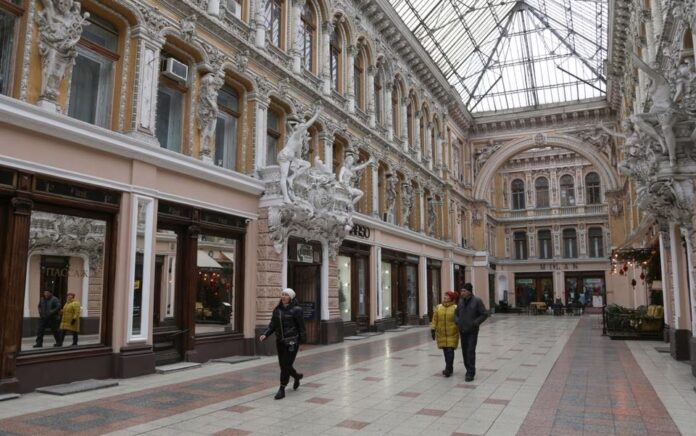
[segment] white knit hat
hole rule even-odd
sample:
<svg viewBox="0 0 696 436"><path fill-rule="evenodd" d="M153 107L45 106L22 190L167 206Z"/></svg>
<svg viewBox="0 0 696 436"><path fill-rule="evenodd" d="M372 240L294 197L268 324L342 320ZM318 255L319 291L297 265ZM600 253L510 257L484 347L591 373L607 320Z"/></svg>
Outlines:
<svg viewBox="0 0 696 436"><path fill-rule="evenodd" d="M293 289L289 288L286 288L281 292L286 294L290 297L291 301L293 299L295 299L296 295L295 291Z"/></svg>

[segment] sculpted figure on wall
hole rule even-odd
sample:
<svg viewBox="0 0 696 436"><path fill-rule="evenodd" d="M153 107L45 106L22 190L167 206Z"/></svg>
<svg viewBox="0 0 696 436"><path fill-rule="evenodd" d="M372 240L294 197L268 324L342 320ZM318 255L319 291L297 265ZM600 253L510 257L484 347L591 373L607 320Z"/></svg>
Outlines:
<svg viewBox="0 0 696 436"><path fill-rule="evenodd" d="M493 140L490 140L487 146L480 150L477 154L475 158L475 174L476 176L487 161L497 150L501 148L502 144L494 142Z"/></svg>
<svg viewBox="0 0 696 436"><path fill-rule="evenodd" d="M435 197L431 196L428 199L428 235L435 237L435 227L437 222L436 209L436 202Z"/></svg>
<svg viewBox="0 0 696 436"><path fill-rule="evenodd" d="M357 204L364 194L361 190L357 188L362 170L369 165L374 163L374 159L372 157L361 164L355 164L355 154L352 152L348 152L345 157L343 165L339 172L338 178L339 182L345 185L351 194L353 204Z"/></svg>
<svg viewBox="0 0 696 436"><path fill-rule="evenodd" d="M77 54L75 46L81 38L82 30L89 13L80 14L81 4L72 0L40 0L45 8L37 14L37 21L39 32L39 51L42 63L42 74L41 93L39 101L39 105L47 109L58 110L57 101L60 86L68 66L72 65Z"/></svg>
<svg viewBox="0 0 696 436"><path fill-rule="evenodd" d="M201 152L201 159L212 162L211 154L215 144L215 135L219 110L217 102L218 93L224 82L224 73L221 71L216 73L207 73L201 80L201 87L198 111L199 121Z"/></svg>
<svg viewBox="0 0 696 436"><path fill-rule="evenodd" d="M305 122L300 122L300 119L295 116L289 116L287 122L288 130L287 141L284 147L277 155L277 161L280 167L281 172L280 187L284 202L291 203L294 196L292 189L292 185L295 178L300 174L310 168L311 164L301 158L301 155L304 144L308 142L309 138L308 129L319 117L321 107L317 106L313 115L310 119Z"/></svg>
<svg viewBox="0 0 696 436"><path fill-rule="evenodd" d="M395 212L397 189L397 177L391 173L386 173L386 220L391 223L395 223Z"/></svg>
<svg viewBox="0 0 696 436"><path fill-rule="evenodd" d="M412 206L413 187L409 181L405 180L401 186L401 225L408 225L409 223Z"/></svg>

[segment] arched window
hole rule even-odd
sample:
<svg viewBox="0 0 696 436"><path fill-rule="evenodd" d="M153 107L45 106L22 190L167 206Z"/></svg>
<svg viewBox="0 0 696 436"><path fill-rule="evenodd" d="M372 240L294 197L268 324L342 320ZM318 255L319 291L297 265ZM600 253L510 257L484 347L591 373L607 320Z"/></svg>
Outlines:
<svg viewBox="0 0 696 436"><path fill-rule="evenodd" d="M401 113L400 96L398 83L395 81L393 86L391 95L392 99L391 104L392 116L392 120L393 134L394 138L401 138L400 128L401 124L401 119L400 115Z"/></svg>
<svg viewBox="0 0 696 436"><path fill-rule="evenodd" d="M561 202L561 206L575 206L575 199L574 180L572 176L568 175L563 175L560 180Z"/></svg>
<svg viewBox="0 0 696 436"><path fill-rule="evenodd" d="M119 59L118 48L118 32L115 26L95 15L91 15L89 19L89 25L84 27L80 40L77 46L77 55L73 68L68 112L69 116L92 124L106 128L110 127L113 90L114 86L114 70Z"/></svg>
<svg viewBox="0 0 696 436"><path fill-rule="evenodd" d="M334 29L330 38L330 78L332 91L340 92L340 71L342 63L341 60L341 55L342 51L340 38L337 30Z"/></svg>
<svg viewBox="0 0 696 436"><path fill-rule="evenodd" d="M549 183L547 178L543 177L538 177L535 182L536 208L549 208Z"/></svg>
<svg viewBox="0 0 696 436"><path fill-rule="evenodd" d="M593 227L588 230L589 248L589 256L593 258L599 258L604 257L604 252L603 233L602 228L598 227Z"/></svg>
<svg viewBox="0 0 696 436"><path fill-rule="evenodd" d="M514 232L514 254L516 260L525 260L528 258L527 241L527 236L526 232L522 231Z"/></svg>
<svg viewBox="0 0 696 436"><path fill-rule="evenodd" d="M314 56L316 36L316 21L314 12L310 2L307 2L302 11L300 29L302 41L302 64L305 69L311 72L315 72L314 63Z"/></svg>
<svg viewBox="0 0 696 436"><path fill-rule="evenodd" d="M364 50L361 48L354 61L353 82L356 108L364 112L366 109L365 100L366 102L365 93L365 88L366 58Z"/></svg>
<svg viewBox="0 0 696 436"><path fill-rule="evenodd" d="M512 209L518 210L526 208L525 203L525 188L524 183L521 179L516 179L511 183L512 201Z"/></svg>
<svg viewBox="0 0 696 436"><path fill-rule="evenodd" d="M540 259L550 259L553 257L553 253L551 241L551 230L540 230L538 233L538 244L539 248L538 251L538 255Z"/></svg>
<svg viewBox="0 0 696 436"><path fill-rule="evenodd" d="M281 48L282 38L283 5L284 1L282 0L266 0L265 16L267 33L272 44L277 47Z"/></svg>
<svg viewBox="0 0 696 436"><path fill-rule="evenodd" d="M564 258L578 258L577 243L577 238L575 229L563 229L563 250Z"/></svg>
<svg viewBox="0 0 696 436"><path fill-rule="evenodd" d="M587 204L601 204L601 184L599 174L592 172L587 174L585 178L586 192L586 198Z"/></svg>
<svg viewBox="0 0 696 436"><path fill-rule="evenodd" d="M228 85L224 85L219 91L217 100L219 111L216 128L215 145L215 164L224 168L236 170L236 162L239 120L241 111L238 93L234 88Z"/></svg>

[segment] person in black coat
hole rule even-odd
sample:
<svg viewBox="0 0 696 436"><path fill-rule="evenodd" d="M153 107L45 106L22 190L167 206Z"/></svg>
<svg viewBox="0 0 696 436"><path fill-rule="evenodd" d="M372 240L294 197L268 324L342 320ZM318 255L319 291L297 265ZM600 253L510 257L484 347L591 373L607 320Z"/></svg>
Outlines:
<svg viewBox="0 0 696 436"><path fill-rule="evenodd" d="M306 342L306 336L304 323L303 310L297 303L294 290L287 288L281 293L281 300L273 311L270 323L259 339L262 343L269 335L276 333L276 343L279 365L281 370L280 379L280 387L274 398L277 400L285 397L285 389L291 376L294 377L293 390L297 390L304 375L295 370L293 365L299 349L299 344Z"/></svg>
<svg viewBox="0 0 696 436"><path fill-rule="evenodd" d="M462 348L462 352L466 371L465 382L473 381L476 372L475 365L476 356L475 352L478 338L479 327L489 315L482 300L478 297L473 295L473 287L470 283L466 283L461 290L461 295L457 304L456 319L460 334Z"/></svg>
<svg viewBox="0 0 696 436"><path fill-rule="evenodd" d="M56 343L53 345L56 347L60 345L59 328L59 312L61 308L60 302L58 298L54 296L50 290L45 290L38 305L39 319L38 331L37 333L36 342L33 348L39 348L43 347L43 339L46 328L50 329L54 337Z"/></svg>

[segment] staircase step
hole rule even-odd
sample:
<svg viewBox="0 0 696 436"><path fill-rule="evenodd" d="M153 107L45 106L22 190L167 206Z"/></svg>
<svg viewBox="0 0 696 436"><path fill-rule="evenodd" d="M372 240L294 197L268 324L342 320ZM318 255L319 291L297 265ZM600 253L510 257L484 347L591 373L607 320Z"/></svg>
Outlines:
<svg viewBox="0 0 696 436"><path fill-rule="evenodd" d="M211 362L220 363L234 364L254 360L260 359L260 356L231 356L222 358L212 359Z"/></svg>
<svg viewBox="0 0 696 436"><path fill-rule="evenodd" d="M9 393L7 394L1 394L0 397L0 402L14 399L22 397L20 396L22 395L15 393Z"/></svg>
<svg viewBox="0 0 696 436"><path fill-rule="evenodd" d="M115 380L103 380L89 379L65 384L37 388L36 392L62 396L95 390L118 386L119 382Z"/></svg>
<svg viewBox="0 0 696 436"><path fill-rule="evenodd" d="M201 367L202 365L201 363L189 362L179 362L173 364L158 366L156 368L156 372L160 374L167 374L180 371Z"/></svg>

